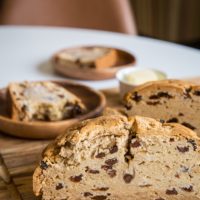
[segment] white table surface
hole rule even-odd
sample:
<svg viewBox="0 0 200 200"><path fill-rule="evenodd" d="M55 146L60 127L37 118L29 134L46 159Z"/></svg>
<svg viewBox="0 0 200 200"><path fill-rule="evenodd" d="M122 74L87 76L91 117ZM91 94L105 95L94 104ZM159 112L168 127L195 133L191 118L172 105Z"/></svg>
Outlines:
<svg viewBox="0 0 200 200"><path fill-rule="evenodd" d="M122 34L108 32L87 30L83 29L61 28L42 27L0 26L0 87L6 86L9 82L14 81L31 80L62 79L54 73L49 60L55 52L63 48L80 45L94 44L109 45L127 50L133 53L137 59L136 67L145 67L158 69L166 72L169 78L178 78L191 77L200 75L200 51L198 50L166 42L138 36L130 36ZM102 89L112 87L116 87L118 83L115 79L110 80L98 81L79 81L97 89Z"/></svg>

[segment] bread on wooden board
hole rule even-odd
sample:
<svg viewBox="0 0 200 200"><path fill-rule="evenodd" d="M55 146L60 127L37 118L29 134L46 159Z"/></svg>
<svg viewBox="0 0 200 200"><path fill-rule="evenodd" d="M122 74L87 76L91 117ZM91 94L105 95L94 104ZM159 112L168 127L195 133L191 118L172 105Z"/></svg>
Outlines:
<svg viewBox="0 0 200 200"><path fill-rule="evenodd" d="M45 81L47 82L29 82L25 81L20 83L11 83L8 87L8 91L10 99L11 115L12 119L16 120L25 121L35 121L39 120L46 121L57 121L65 119L74 117L86 111L86 109L81 100L76 96L61 86L51 82Z"/></svg>
<svg viewBox="0 0 200 200"><path fill-rule="evenodd" d="M126 95L124 99L124 105L126 109L126 112L129 116L140 115L157 119L163 120L167 122L174 122L179 123L195 131L200 137L200 85L196 85L188 82L177 80L164 80L162 81L155 81L146 83L140 86L135 88Z"/></svg>
<svg viewBox="0 0 200 200"><path fill-rule="evenodd" d="M115 66L118 60L117 50L111 48L101 47L97 47L86 47L67 49L60 52L55 55L53 61L54 59L55 64L60 64L65 67L70 69L71 68L94 68L99 69L104 68L111 67Z"/></svg>
<svg viewBox="0 0 200 200"><path fill-rule="evenodd" d="M64 135L60 136L51 144L47 148L43 153L43 157L33 176L33 188L35 195L41 196L43 200L48 200L52 199L57 200L65 199L70 200L78 200L82 199L91 200L157 200L196 200L200 199L200 140L193 131L179 124L165 123L161 123L153 119L137 116L128 118L120 115L103 116L93 119L84 121L66 131Z"/></svg>

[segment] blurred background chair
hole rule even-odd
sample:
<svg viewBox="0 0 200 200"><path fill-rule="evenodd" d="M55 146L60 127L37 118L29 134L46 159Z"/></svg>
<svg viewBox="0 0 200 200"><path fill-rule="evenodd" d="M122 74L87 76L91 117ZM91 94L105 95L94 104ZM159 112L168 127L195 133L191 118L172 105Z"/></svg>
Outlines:
<svg viewBox="0 0 200 200"><path fill-rule="evenodd" d="M134 19L132 11L128 0L56 0L0 0L0 24L21 25L42 25L55 26L74 27L83 28L98 29L110 31L120 32L130 34L136 34L136 28Z"/></svg>
<svg viewBox="0 0 200 200"><path fill-rule="evenodd" d="M200 25L199 21L200 17L200 0L56 0L0 0L0 24L21 25L39 25L56 26L73 27L95 29L119 32L130 34L136 34L138 29L138 33L137 34L183 44L195 47L200 48Z"/></svg>
<svg viewBox="0 0 200 200"><path fill-rule="evenodd" d="M134 9L136 22L137 24L139 34L156 38L164 40L168 40L174 42L189 44L197 43L198 41L200 45L200 0L130 0L131 3Z"/></svg>

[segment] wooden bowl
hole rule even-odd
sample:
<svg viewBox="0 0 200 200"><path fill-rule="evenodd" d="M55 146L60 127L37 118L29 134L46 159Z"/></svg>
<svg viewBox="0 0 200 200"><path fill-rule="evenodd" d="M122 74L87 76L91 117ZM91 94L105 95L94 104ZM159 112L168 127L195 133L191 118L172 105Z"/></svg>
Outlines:
<svg viewBox="0 0 200 200"><path fill-rule="evenodd" d="M44 122L40 121L30 122L24 122L13 120L9 117L8 112L7 89L1 89L0 92L0 130L7 134L23 138L40 139L45 139L54 138L65 131L69 127L78 122L82 120L94 117L100 115L103 110L105 106L106 102L104 95L101 93L83 85L82 85L67 81L52 81L64 87L68 90L72 92L80 98L81 98L83 102L86 106L88 110L88 112L84 114L71 119L64 120L56 122Z"/></svg>
<svg viewBox="0 0 200 200"><path fill-rule="evenodd" d="M131 67L135 64L136 60L134 56L130 53L124 50L119 49L110 47L106 47L106 48L110 48L115 49L117 52L117 62L115 66L106 68L99 69L91 68L78 68L78 70L75 66L74 68L69 68L58 62L60 61L57 59L57 55L63 51L70 50L72 49L70 48L62 50L58 52L53 56L52 60L54 67L55 71L61 75L68 77L85 80L101 80L114 78L117 71L124 68ZM106 46L83 46L85 47L81 47L71 48L73 49L78 49L88 47L86 48L95 47L99 47L105 48L105 47Z"/></svg>

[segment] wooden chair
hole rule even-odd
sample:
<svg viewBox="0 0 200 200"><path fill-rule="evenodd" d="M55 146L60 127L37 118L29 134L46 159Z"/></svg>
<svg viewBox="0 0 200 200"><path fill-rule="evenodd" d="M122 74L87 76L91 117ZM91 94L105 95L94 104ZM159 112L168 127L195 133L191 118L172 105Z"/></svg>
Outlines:
<svg viewBox="0 0 200 200"><path fill-rule="evenodd" d="M21 25L38 25L57 26L72 27L85 28L96 29L119 32L130 34L136 34L136 30L135 23L132 11L129 4L129 0L56 0L15 0L11 1L1 0L2 1L0 5L0 24Z"/></svg>

